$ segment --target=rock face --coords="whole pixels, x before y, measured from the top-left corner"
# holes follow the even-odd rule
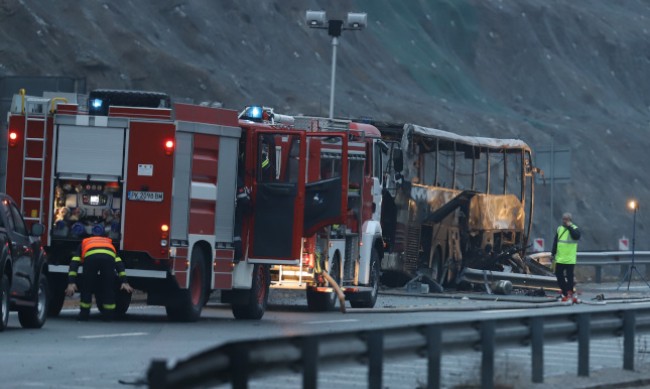
[[[304,21],[305,9],[326,10],[330,19],[345,18],[347,11],[368,12],[368,27],[362,31],[345,31],[339,40],[336,88],[335,116],[410,122],[463,134],[522,139],[535,148],[551,146],[571,150],[570,183],[555,183],[551,212],[551,182],[537,186],[533,237],[545,238],[548,250],[563,210],[571,212],[584,234],[579,250],[617,250],[617,238],[632,235],[632,214],[625,208],[626,200],[634,195],[641,202],[637,220],[637,251],[650,249],[645,237],[650,225],[650,200],[646,170],[650,100],[650,4],[641,0],[612,1],[462,0],[410,1],[366,0],[329,2],[324,0],[158,1],[145,2],[133,0],[64,2],[25,0],[0,0],[0,76],[23,75],[60,75],[86,78],[88,88],[125,88],[164,91],[179,99],[222,104],[227,108],[238,109],[253,102],[275,107],[277,112],[328,115],[332,46],[325,30],[308,29]]]

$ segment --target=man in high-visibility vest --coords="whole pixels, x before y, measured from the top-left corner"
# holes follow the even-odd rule
[[[89,319],[93,291],[96,286],[100,288],[97,292],[101,293],[102,297],[103,319],[111,321],[114,315],[115,307],[115,278],[116,272],[121,281],[120,289],[132,294],[133,288],[127,283],[125,267],[110,239],[106,237],[93,236],[84,239],[71,261],[69,271],[69,283],[66,289],[66,295],[71,296],[77,291],[77,278],[79,266],[83,263],[83,271],[81,280],[80,313],[77,320],[85,321]]]
[[[573,295],[574,283],[574,270],[576,263],[578,241],[581,235],[579,228],[572,221],[572,215],[569,213],[564,213],[562,217],[562,224],[557,228],[552,249],[552,253],[555,263],[555,272],[562,295],[562,301],[570,301],[574,303],[578,302],[577,298]]]

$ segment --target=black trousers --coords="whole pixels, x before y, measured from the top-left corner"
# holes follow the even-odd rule
[[[81,288],[80,295],[80,305],[82,309],[91,307],[92,299],[92,293],[95,292],[96,298],[99,293],[101,296],[102,308],[107,311],[111,311],[115,309],[115,259],[109,255],[103,254],[93,254],[84,258]]]
[[[555,273],[558,283],[563,295],[566,297],[569,291],[573,291],[574,285],[574,272],[575,264],[566,264],[556,263]]]

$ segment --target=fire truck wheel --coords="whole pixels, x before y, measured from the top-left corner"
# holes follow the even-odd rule
[[[38,290],[36,297],[35,306],[21,309],[18,312],[19,322],[23,328],[41,328],[45,323],[47,316],[48,295],[49,291],[48,284],[45,274],[41,274],[39,277]]]
[[[116,293],[116,304],[115,315],[118,317],[124,316],[127,312],[129,308],[132,298],[132,294],[127,292],[123,290],[118,290]]]
[[[9,314],[9,280],[6,275],[2,275],[0,282],[0,331],[2,331],[6,328],[8,324]]]
[[[375,248],[373,248],[371,254],[369,281],[369,286],[373,287],[371,292],[362,294],[359,298],[350,297],[350,303],[353,308],[373,308],[377,299],[379,288],[379,281],[381,273],[380,268],[379,254]]]
[[[207,298],[207,265],[203,253],[200,248],[194,248],[192,252],[190,271],[190,285],[189,289],[183,289],[178,291],[177,299],[172,299],[172,303],[166,306],[166,312],[169,319],[173,321],[190,322],[197,321],[200,317],[202,309],[206,302]]]
[[[48,280],[49,290],[49,301],[47,305],[47,314],[51,317],[55,317],[59,315],[61,311],[65,301],[65,292],[66,284],[65,279],[59,279],[51,278]]]
[[[232,311],[235,318],[240,319],[257,320],[261,319],[265,312],[267,306],[270,283],[270,271],[269,266],[260,264],[254,265],[253,274],[252,287],[250,291],[242,291],[249,293],[247,304],[232,304]]]
[[[336,292],[320,292],[308,286],[306,290],[307,304],[310,311],[316,312],[329,311],[335,309],[337,298]],[[331,269],[328,270],[329,275],[340,285],[341,276],[340,275],[340,255],[337,253],[334,257]]]

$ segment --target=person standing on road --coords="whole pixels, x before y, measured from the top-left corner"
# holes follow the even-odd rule
[[[66,289],[66,296],[72,296],[77,290],[77,273],[79,266],[83,263],[84,270],[82,274],[81,284],[80,311],[78,321],[87,321],[89,317],[93,290],[97,296],[99,292],[102,297],[103,319],[109,321],[113,319],[115,308],[115,270],[121,281],[120,289],[132,294],[133,289],[127,282],[124,263],[117,254],[114,246],[109,238],[97,236],[93,236],[84,239],[71,261],[69,271],[69,283]],[[99,289],[95,290],[97,281]]]
[[[557,228],[551,253],[555,262],[555,274],[562,293],[562,301],[570,301],[576,303],[578,299],[573,295],[574,283],[574,270],[577,258],[577,251],[578,241],[581,235],[579,228],[572,221],[572,215],[568,212],[563,214],[562,219],[562,224]]]

